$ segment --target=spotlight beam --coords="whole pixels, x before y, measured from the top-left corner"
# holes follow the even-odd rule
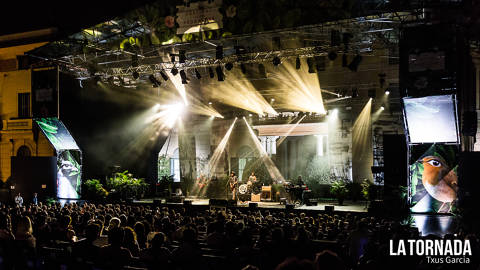
[[[245,117],[243,119],[248,128],[249,132],[256,147],[260,152],[261,156],[261,160],[264,162],[267,169],[270,175],[270,176],[274,181],[275,182],[280,181],[282,184],[285,180],[276,166],[268,155],[268,154],[262,146],[250,125],[248,123]]]
[[[207,165],[207,170],[208,174],[207,178],[211,178],[213,170],[215,170],[221,157],[223,152],[225,149],[230,136],[237,120],[237,118],[235,118],[233,122],[218,145],[214,151],[214,152]]]

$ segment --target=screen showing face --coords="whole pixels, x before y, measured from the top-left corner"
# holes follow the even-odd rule
[[[443,95],[441,96],[432,96],[417,98],[404,98],[403,100],[405,108],[406,122],[407,121],[410,143],[426,143],[449,142],[458,142],[455,108],[454,100],[452,95]]]
[[[442,213],[450,213],[454,209],[457,198],[457,154],[458,150],[456,145],[433,144],[427,150],[425,145],[412,146],[412,155],[410,167],[410,185],[413,207],[411,208],[412,212],[423,213],[427,212]]]

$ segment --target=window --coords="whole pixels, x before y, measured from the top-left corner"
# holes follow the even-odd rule
[[[17,151],[17,157],[29,157],[31,156],[31,152],[29,148],[26,146],[24,145],[20,147],[19,148]]]
[[[19,93],[18,96],[18,118],[30,118],[30,93]]]
[[[179,149],[177,148],[174,152],[170,160],[170,173],[174,175],[174,182],[180,182],[180,170],[179,153]]]

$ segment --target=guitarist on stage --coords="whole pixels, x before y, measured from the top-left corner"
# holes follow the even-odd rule
[[[232,200],[236,200],[236,196],[238,185],[238,180],[237,176],[236,176],[234,171],[232,171],[229,180],[229,186],[232,193]]]

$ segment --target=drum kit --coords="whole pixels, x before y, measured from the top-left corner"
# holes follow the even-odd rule
[[[239,186],[238,191],[239,195],[239,199],[243,201],[249,201],[251,196],[251,195],[255,195],[261,193],[260,186],[259,188],[259,183],[257,182],[248,181],[247,183],[244,183]]]

